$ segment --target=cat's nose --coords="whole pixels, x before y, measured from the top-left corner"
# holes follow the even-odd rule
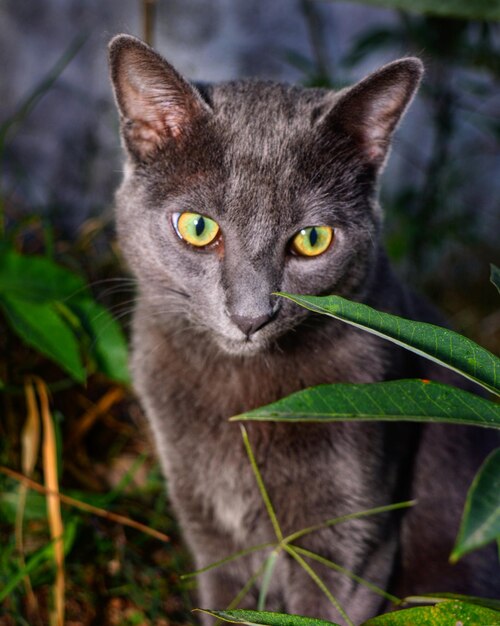
[[[274,316],[272,312],[271,313],[262,315],[257,317],[251,317],[236,315],[231,315],[230,318],[235,325],[248,337],[254,333],[268,323]]]

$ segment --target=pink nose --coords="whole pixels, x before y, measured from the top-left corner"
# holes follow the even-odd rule
[[[230,318],[237,327],[248,337],[254,333],[265,325],[272,319],[273,315],[271,313],[256,317],[250,317],[235,315],[231,315]]]

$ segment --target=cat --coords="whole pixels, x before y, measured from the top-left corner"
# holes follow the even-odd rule
[[[329,318],[320,318],[273,293],[337,294],[406,317],[436,322],[435,313],[395,278],[381,243],[382,214],[377,199],[378,179],[388,156],[391,137],[420,84],[424,66],[417,58],[404,58],[386,65],[352,87],[337,92],[254,80],[192,85],[151,48],[132,36],[119,35],[110,42],[110,65],[126,157],[123,182],[116,195],[118,240],[140,287],[133,325],[131,365],[135,387],[150,423],[171,500],[198,569],[255,544],[273,541],[274,534],[243,446],[239,427],[227,418],[309,386],[335,382],[360,383],[414,377],[453,381],[453,375],[383,340]],[[471,554],[452,567],[447,561],[458,527],[465,492],[489,445],[484,431],[446,427],[380,423],[319,425],[249,423],[249,438],[284,534],[337,516],[416,497],[418,505],[408,511],[362,518],[308,535],[300,543],[381,587],[401,595],[444,590],[487,595],[497,594],[494,551]],[[287,554],[281,554],[273,574],[265,608],[345,622],[319,587]],[[199,603],[204,608],[225,609],[264,560],[258,552],[199,576]],[[356,624],[385,609],[385,600],[350,578],[315,564],[315,568]],[[252,589],[240,606],[256,608],[257,589]]]

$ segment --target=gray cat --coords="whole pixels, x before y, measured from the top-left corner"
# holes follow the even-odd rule
[[[387,157],[391,135],[413,97],[423,73],[421,61],[410,57],[386,65],[353,87],[337,92],[251,80],[195,87],[179,75],[161,56],[133,37],[121,35],[110,42],[111,70],[127,157],[123,182],[117,194],[117,215],[120,244],[140,286],[134,320],[132,368],[136,388],[151,425],[170,496],[198,568],[256,544],[273,541],[274,535],[242,444],[240,429],[227,421],[230,416],[273,401],[299,389],[327,382],[368,382],[409,377],[451,380],[442,370],[389,343],[331,319],[321,318],[270,294],[279,290],[311,294],[335,293],[399,315],[431,321],[435,315],[394,277],[380,243],[381,211],[377,202],[378,177]],[[406,513],[378,515],[336,526],[304,538],[303,545],[398,595],[443,590],[489,595],[497,592],[493,552],[474,553],[453,567],[448,564],[466,489],[487,448],[484,431],[394,424],[289,425],[264,423],[248,425],[249,437],[277,514],[286,533],[341,515],[414,497],[420,504]],[[298,565],[282,553],[273,577],[266,608],[344,622],[323,593]],[[253,555],[200,576],[200,603],[204,608],[225,609],[262,562],[263,555]],[[345,576],[314,566],[356,623],[385,609],[381,598]],[[257,590],[252,590],[242,605],[255,608]]]

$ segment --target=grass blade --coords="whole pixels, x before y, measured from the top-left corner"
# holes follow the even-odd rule
[[[264,571],[258,599],[257,610],[261,611],[265,610],[265,605],[272,577],[279,553],[280,549],[274,549],[271,553],[266,560],[264,564]]]
[[[186,579],[197,576],[216,568],[253,553],[257,551],[272,547],[276,544],[270,543],[266,543],[264,544],[260,544],[243,550],[232,554],[218,561],[212,563],[201,569],[180,576],[181,579]]]
[[[369,589],[378,595],[395,604],[400,603],[401,599],[387,592],[376,585],[334,562],[304,548],[294,545],[293,549],[300,554],[318,562],[333,570],[338,572],[348,577]]]
[[[266,489],[249,441],[247,431],[242,425],[241,430],[244,443],[253,471],[257,481],[260,493],[265,505],[279,543],[283,540],[283,535],[272,504]]]
[[[5,140],[8,133],[12,135],[27,117],[35,107],[40,99],[48,92],[59,77],[65,68],[77,54],[87,39],[87,34],[78,34],[70,44],[67,49],[53,67],[31,92],[21,104],[13,115],[0,125],[0,153],[3,151]]]
[[[288,536],[283,539],[283,542],[288,544],[308,534],[328,527],[364,517],[410,507],[415,505],[417,501],[413,500],[372,508],[338,517],[327,520],[319,524],[299,530]]]
[[[349,626],[354,626],[353,622],[350,619],[342,606],[339,602],[328,589],[324,583],[314,571],[290,545],[286,544],[283,547],[297,562],[306,572],[316,584],[320,588],[348,625]]]

